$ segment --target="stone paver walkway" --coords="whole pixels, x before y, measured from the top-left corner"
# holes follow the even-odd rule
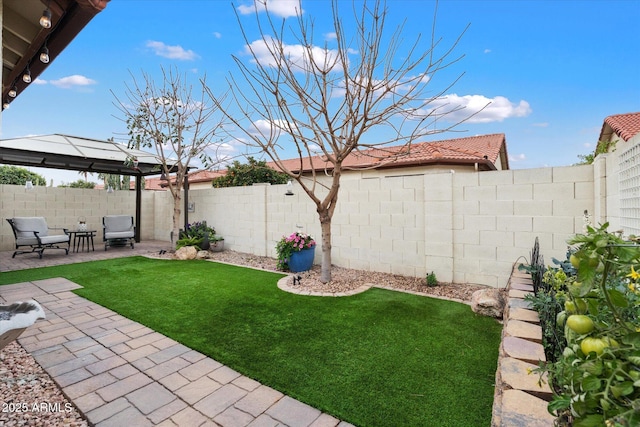
[[[114,426],[238,426],[345,427],[350,425],[240,374],[216,361],[140,324],[78,296],[70,291],[81,286],[62,278],[57,278],[0,286],[0,302],[4,303],[34,299],[44,307],[47,318],[28,328],[19,339],[20,343],[50,375],[68,397],[87,418],[90,424],[101,427]]]

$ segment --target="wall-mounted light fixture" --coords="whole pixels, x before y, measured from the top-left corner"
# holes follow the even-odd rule
[[[114,192],[114,188],[110,185],[108,185],[107,192],[108,194],[109,192],[109,194]]]
[[[30,190],[34,188],[33,184],[31,180],[27,180],[25,184],[25,188],[26,190]]]
[[[293,191],[292,190],[293,185],[292,180],[288,180],[287,185],[287,189],[285,194],[286,196],[290,196],[294,195]]]

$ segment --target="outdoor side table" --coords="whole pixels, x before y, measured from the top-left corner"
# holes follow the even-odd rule
[[[85,251],[85,242],[86,244],[86,252],[89,252],[91,248],[91,250],[95,251],[94,244],[94,237],[96,234],[97,230],[89,230],[85,231],[72,231],[68,232],[73,236],[73,251],[76,252],[81,251]]]

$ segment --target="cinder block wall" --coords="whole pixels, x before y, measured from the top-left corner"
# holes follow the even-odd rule
[[[12,250],[15,245],[15,240],[10,226],[5,219],[14,217],[27,216],[41,216],[46,218],[48,227],[76,229],[80,218],[86,219],[88,229],[97,230],[98,241],[102,240],[102,216],[113,214],[126,214],[135,216],[135,192],[119,191],[112,193],[96,190],[49,187],[35,187],[27,191],[23,186],[7,185],[0,185],[0,216],[2,220],[0,227],[0,250]],[[153,193],[143,193],[143,226],[141,238],[146,239],[151,239],[155,214],[153,208]]]
[[[513,263],[527,257],[536,237],[540,239],[541,248],[547,256],[564,257],[568,238],[583,229],[583,212],[594,212],[594,189],[593,166],[581,166],[474,173],[447,172],[435,174],[397,176],[343,177],[339,199],[332,223],[332,260],[335,265],[351,268],[422,277],[433,270],[441,281],[503,286],[508,279]],[[286,186],[260,186],[192,191],[189,198],[196,202],[196,212],[189,214],[192,220],[208,220],[224,238],[227,248],[259,255],[275,256],[275,244],[280,237],[300,229],[320,240],[321,232],[315,206],[300,188],[294,188],[294,196],[285,196]],[[316,262],[320,261],[320,246],[316,253]]]
[[[357,174],[343,176],[339,198],[332,225],[333,264],[344,267],[423,277],[432,270],[441,281],[481,284],[498,287],[506,284],[514,262],[526,259],[537,236],[544,256],[562,258],[565,254],[568,237],[583,230],[583,214],[586,209],[594,216],[594,223],[615,214],[615,202],[605,193],[616,185],[611,184],[608,160],[604,157],[593,165],[474,173],[455,171],[411,175]],[[321,231],[315,205],[298,185],[294,185],[294,196],[285,196],[285,185],[256,185],[249,187],[192,190],[189,194],[190,201],[195,203],[195,211],[189,213],[189,222],[206,220],[223,237],[226,248],[258,255],[275,256],[275,244],[283,236],[299,230],[312,234],[318,241],[316,263],[321,259]],[[80,216],[86,217],[89,227],[101,230],[101,216],[108,214],[135,214],[135,192],[118,191],[107,195],[106,191],[41,187],[28,191],[20,186],[0,185],[0,212],[3,220],[0,237],[1,250],[13,249],[14,239],[9,226],[4,219],[15,216],[45,216],[51,226],[74,228]],[[168,192],[144,191],[143,196],[141,238],[169,241],[173,210],[172,198]],[[184,223],[182,212],[180,224]]]

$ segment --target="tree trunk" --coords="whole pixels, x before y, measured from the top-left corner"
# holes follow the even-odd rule
[[[331,279],[331,252],[332,248],[331,243],[331,216],[327,209],[320,211],[318,211],[321,225],[322,251],[321,272],[320,281],[323,283],[328,283]]]
[[[175,244],[180,237],[179,234],[180,223],[181,209],[180,210],[181,197],[179,193],[174,194],[174,198],[173,217],[172,215],[173,222],[173,226],[171,234],[172,244]]]

